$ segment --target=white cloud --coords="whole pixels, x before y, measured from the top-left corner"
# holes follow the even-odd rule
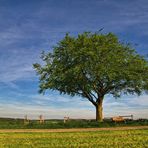
[[[132,97],[133,96],[128,97],[128,95],[125,99],[125,97],[120,98],[116,100],[112,98],[111,99],[109,102],[109,98],[105,98],[108,100],[104,101],[104,111],[106,116],[111,116],[128,115],[132,115],[130,114],[134,115],[135,118],[148,118],[148,95],[143,95],[139,97],[134,96]]]
[[[33,100],[33,101],[26,103],[17,102],[9,103],[4,103],[0,105],[0,116],[3,117],[22,117],[26,114],[31,118],[37,118],[39,114],[43,114],[46,118],[61,118],[61,119],[65,116],[69,116],[72,118],[82,118],[91,119],[95,118],[95,108],[88,100],[82,101],[80,97],[70,98],[62,96],[55,96],[55,98],[51,98],[47,96],[37,95],[31,96]],[[132,99],[128,99],[129,103],[123,102],[124,98],[121,99],[121,101],[114,100],[108,101],[104,101],[103,108],[104,113],[104,117],[110,117],[122,115],[134,115],[134,118],[148,118],[148,111],[147,96],[142,96],[139,98],[133,97]],[[139,104],[139,106],[135,106],[134,102],[137,100]],[[50,103],[54,100],[56,104],[54,104]],[[64,102],[60,101],[64,98]],[[63,106],[63,103],[67,105]],[[144,105],[145,107],[142,106]]]
[[[47,95],[31,95],[27,97],[31,98],[34,103],[38,103],[40,102],[43,106],[43,104],[47,104],[54,103],[53,105],[55,106],[57,105],[61,108],[63,108],[63,106],[67,108],[69,107],[67,106],[72,106],[74,108],[91,108],[92,106],[92,105],[87,99],[75,96],[76,97],[72,97],[67,95],[61,95],[58,93],[51,93]]]
[[[144,95],[142,96],[141,96],[129,99],[129,103],[130,103],[137,106],[147,106],[148,108],[148,95]]]
[[[8,105],[6,106],[0,105],[0,116],[3,117],[8,117],[23,118],[26,114],[31,118],[39,118],[37,117],[41,114],[45,116],[45,118],[52,119],[63,119],[64,116],[69,116],[71,118],[90,118],[94,117],[94,113],[93,110],[89,109],[77,109],[70,107],[63,109],[65,108],[61,108],[45,107],[46,106],[42,107],[37,105],[36,106],[30,105],[17,104],[13,105]]]
[[[12,82],[16,80],[20,80],[21,78],[21,80],[29,78],[34,76],[34,72],[32,67],[30,66],[25,66],[19,67],[15,66],[17,67],[9,67],[8,71],[7,69],[0,74],[0,82],[6,83],[8,82]]]

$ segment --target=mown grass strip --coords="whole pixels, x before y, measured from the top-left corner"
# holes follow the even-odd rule
[[[52,148],[59,147],[70,147],[74,148],[81,147],[106,147],[110,148],[114,147],[133,148],[139,147],[137,148],[147,148],[148,146],[148,129],[143,129],[139,130],[129,130],[109,131],[103,131],[83,132],[78,132],[58,133],[0,133],[0,147],[3,148],[8,147],[15,148],[19,148],[19,147],[23,148],[27,147],[32,148],[39,147],[37,148],[48,147]]]

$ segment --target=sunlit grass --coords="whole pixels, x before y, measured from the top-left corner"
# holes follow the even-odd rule
[[[88,148],[93,147],[93,148],[98,147],[104,147],[109,148],[113,147],[134,148],[144,148],[148,147],[148,131],[147,129],[143,130],[135,130],[115,131],[104,131],[88,132],[84,132],[54,133],[0,133],[0,147],[5,148],[9,147],[14,148],[24,148],[29,147],[29,148],[33,147],[40,148],[46,147],[48,148],[63,147],[61,148],[66,147],[68,148],[73,147],[79,148],[77,147],[85,147],[83,148],[90,147]]]

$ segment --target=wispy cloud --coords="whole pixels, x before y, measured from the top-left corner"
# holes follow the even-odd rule
[[[27,99],[30,99],[30,101],[20,102],[16,101],[10,102],[6,101],[2,103],[4,105],[0,105],[0,116],[5,117],[22,117],[26,114],[32,118],[37,118],[38,114],[42,114],[47,118],[62,118],[65,116],[69,116],[72,118],[87,118],[85,119],[92,118],[90,119],[95,118],[95,107],[87,100],[81,100],[81,98],[77,97],[71,98],[67,96],[59,96],[54,95],[54,98],[49,95],[49,96],[36,95],[32,95]],[[134,97],[126,100],[122,99],[118,101],[112,98],[109,101],[109,98],[105,98],[103,106],[104,116],[105,117],[110,117],[122,115],[134,115],[134,118],[148,118],[148,107],[147,109],[148,104],[147,99],[148,95],[145,95],[138,98]],[[136,101],[138,104],[134,105]],[[28,97],[24,95],[23,95],[21,96]]]
[[[134,115],[135,118],[148,118],[148,95],[143,95],[138,97],[134,96],[127,96],[122,98],[116,99],[118,100],[111,98],[113,97],[109,98],[109,97],[105,100],[104,105],[104,111],[106,112],[106,116],[111,116],[128,115],[132,115],[130,114]]]
[[[31,118],[39,118],[37,117],[41,114],[45,116],[46,118],[57,119],[55,118],[62,119],[63,119],[64,116],[68,116],[72,118],[91,118],[95,115],[94,114],[92,109],[76,109],[72,107],[63,108],[51,107],[45,106],[43,107],[39,105],[28,105],[16,103],[17,104],[11,105],[13,104],[5,106],[1,105],[0,106],[0,116],[3,117],[16,117],[23,118],[26,114]],[[81,115],[80,113],[81,111]]]

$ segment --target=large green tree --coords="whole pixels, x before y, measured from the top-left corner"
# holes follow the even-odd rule
[[[148,90],[148,63],[146,59],[142,56],[141,56],[132,48],[130,44],[126,44],[122,42],[120,42],[118,38],[115,34],[111,33],[106,34],[92,33],[84,32],[86,33],[80,34],[76,37],[71,36],[68,34],[53,48],[52,52],[46,53],[42,53],[43,64],[34,63],[34,67],[40,77],[40,91],[41,93],[48,89],[54,90],[58,90],[62,94],[67,94],[73,96],[78,95],[89,100],[96,108],[96,121],[103,121],[102,109],[103,110],[102,104],[106,94],[112,95],[115,97],[119,97],[123,94],[136,94],[140,95],[144,91]]]

